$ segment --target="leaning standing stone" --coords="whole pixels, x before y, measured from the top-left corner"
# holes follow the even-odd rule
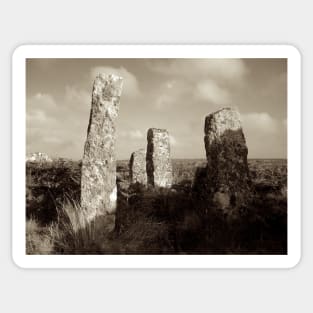
[[[116,206],[116,196],[117,192],[116,183],[116,169],[115,146],[115,121],[118,114],[120,98],[122,90],[123,78],[113,75],[100,74],[96,78],[93,85],[91,109],[89,122],[82,163],[81,192],[81,206],[86,213],[89,221],[96,216],[115,212]]]
[[[161,129],[152,128],[148,130],[147,137],[147,149],[146,164],[148,183],[149,184],[156,187],[171,187],[173,178],[172,170],[172,166],[170,156],[170,147],[169,134],[167,130]]]
[[[206,186],[209,198],[209,202],[215,207],[229,212],[233,209],[238,208],[246,204],[249,194],[249,172],[247,160],[248,149],[247,148],[239,113],[235,110],[230,108],[225,108],[207,116],[205,120],[205,135],[204,137],[207,161],[207,181]]]
[[[140,149],[140,150],[133,152],[130,159],[129,166],[130,178],[131,184],[140,183],[138,184],[146,185],[147,183],[146,162],[146,150],[144,149]]]

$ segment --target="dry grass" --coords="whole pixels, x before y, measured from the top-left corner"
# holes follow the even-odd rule
[[[113,215],[109,215],[97,218],[94,220],[89,222],[86,215],[77,202],[69,200],[67,200],[58,211],[58,217],[57,221],[47,226],[40,226],[38,222],[32,218],[27,220],[26,227],[26,246],[27,254],[98,254],[103,253],[103,241],[113,229],[115,220]]]
[[[77,202],[68,199],[64,204],[59,212],[57,226],[54,231],[55,252],[62,254],[100,254],[105,253],[103,243],[111,232],[114,230],[115,220],[114,215],[109,215],[98,217],[91,221],[88,220],[84,210],[80,206]]]
[[[37,213],[35,219],[32,214],[28,215],[26,230],[26,250],[28,254],[263,254],[286,254],[287,242],[287,207],[286,164],[282,161],[262,160],[250,161],[254,192],[250,205],[242,213],[240,221],[229,221],[222,216],[212,213],[205,217],[201,216],[201,199],[196,201],[192,195],[191,187],[195,169],[195,161],[182,161],[176,163],[174,170],[175,178],[175,184],[171,190],[152,189],[135,186],[129,188],[126,163],[119,165],[118,186],[118,203],[115,232],[115,215],[106,215],[89,222],[80,206],[71,193],[66,193],[62,206],[56,200],[52,203],[58,208],[56,216],[47,226]],[[44,214],[50,210],[43,202],[37,201],[40,208]],[[38,212],[35,206],[30,212]],[[65,193],[61,184],[62,193]]]
[[[47,227],[41,227],[36,220],[32,219],[28,219],[26,223],[26,254],[51,254],[54,248],[53,231],[52,232],[53,226]]]

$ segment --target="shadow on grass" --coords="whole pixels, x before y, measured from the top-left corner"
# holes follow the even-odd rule
[[[172,189],[148,188],[137,184],[129,187],[127,183],[121,181],[118,185],[118,198],[116,214],[101,216],[90,222],[86,219],[82,210],[76,201],[66,200],[58,211],[57,217],[53,223],[44,227],[31,218],[27,220],[27,254],[182,254],[287,254],[287,202],[286,195],[280,193],[280,189],[256,186],[249,205],[241,209],[236,218],[230,219],[222,213],[208,210],[203,214],[204,200],[192,194],[191,181],[187,180],[178,184],[174,185]]]
[[[235,217],[230,218],[221,212],[208,210],[204,213],[203,207],[205,203],[191,192],[191,184],[187,181],[182,184],[177,185],[170,189],[152,189],[137,185],[130,188],[131,197],[127,199],[119,197],[116,226],[116,239],[123,248],[123,253],[130,254],[287,254],[287,205],[286,198],[278,193],[270,197],[261,191],[255,191],[248,205],[240,209]]]

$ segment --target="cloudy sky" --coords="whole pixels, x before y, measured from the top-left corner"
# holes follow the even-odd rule
[[[287,59],[27,59],[27,101],[26,106],[27,130],[27,153],[44,152],[53,157],[57,156],[78,159],[82,157],[89,117],[93,79],[99,73],[115,73],[124,77],[124,85],[117,124],[117,159],[129,159],[131,152],[146,146],[146,132],[149,127],[165,128],[171,133],[171,154],[173,158],[205,158],[203,137],[204,117],[210,113],[227,106],[235,107],[240,111],[249,152],[248,158],[287,158]]]

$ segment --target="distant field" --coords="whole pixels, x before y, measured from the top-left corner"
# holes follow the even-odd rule
[[[81,162],[63,159],[57,161],[44,163],[27,163],[26,168],[27,177],[26,186],[49,186],[52,188],[71,186],[75,189],[80,183],[80,170]],[[287,159],[249,159],[248,161],[251,178],[255,183],[264,182],[271,184],[287,184]],[[174,183],[178,184],[183,181],[187,180],[192,181],[197,167],[204,167],[207,161],[203,159],[172,159]],[[129,175],[128,160],[119,160],[117,163],[117,174],[119,179],[127,180]]]
[[[256,182],[266,182],[270,184],[276,183],[281,184],[287,184],[287,159],[248,159],[248,163],[252,180]],[[173,159],[172,162],[173,167],[174,183],[179,183],[183,180],[188,180],[192,181],[197,167],[205,167],[206,163],[206,159]],[[117,166],[118,172],[127,176],[128,172],[128,160],[122,160],[117,162]]]

